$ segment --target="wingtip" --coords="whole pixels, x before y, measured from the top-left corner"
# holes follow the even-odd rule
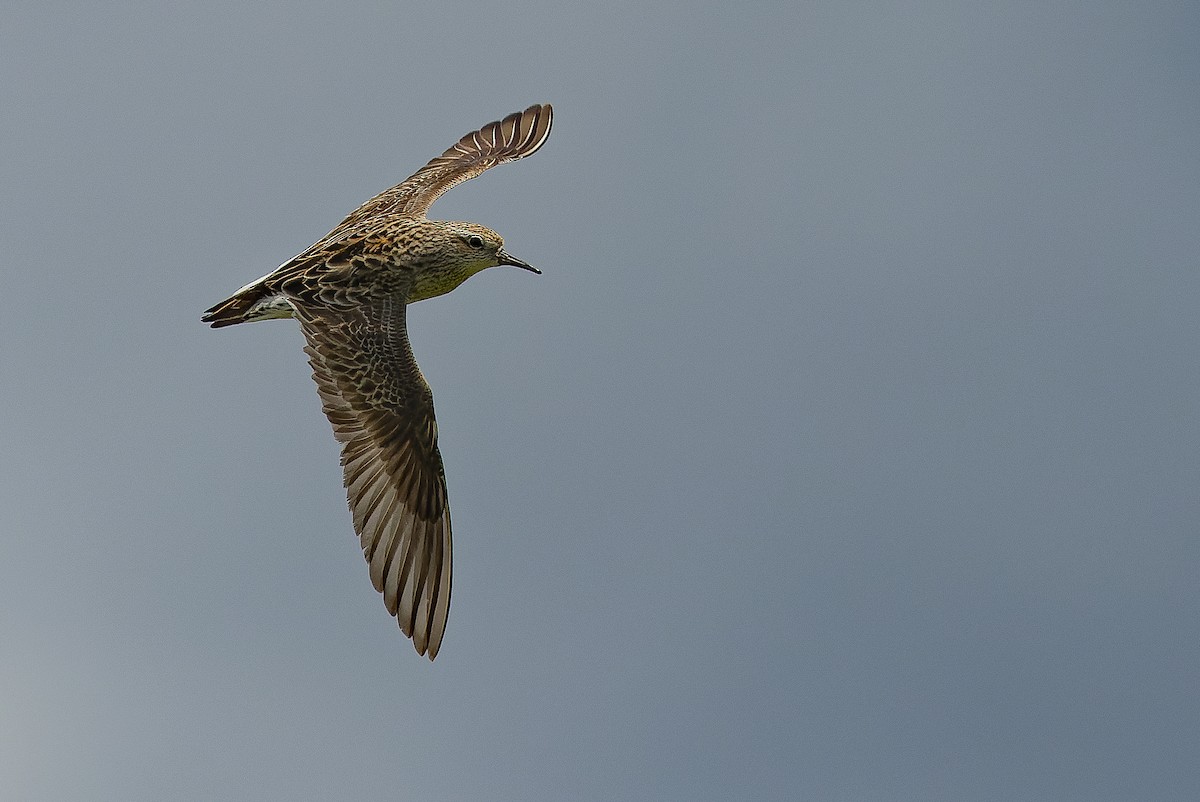
[[[536,116],[531,127],[530,137],[531,143],[523,155],[530,155],[540,149],[549,137],[553,122],[553,106],[549,103],[532,105],[524,114],[532,113]]]
[[[515,112],[485,128],[495,126],[500,130],[505,132],[505,138],[511,151],[508,159],[513,160],[524,158],[538,151],[548,139],[553,121],[553,110],[550,103],[533,104],[521,112]]]

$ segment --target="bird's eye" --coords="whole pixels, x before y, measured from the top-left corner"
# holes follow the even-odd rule
[[[478,235],[469,235],[466,240],[469,245],[473,248],[479,249],[484,247],[484,241],[482,237]]]

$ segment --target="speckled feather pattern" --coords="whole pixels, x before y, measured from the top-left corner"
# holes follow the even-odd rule
[[[532,106],[469,134],[402,183],[369,200],[307,250],[208,310],[201,319],[215,327],[292,316],[299,321],[323,410],[342,449],[341,461],[354,530],[358,534],[372,583],[419,653],[435,659],[444,635],[450,603],[452,554],[449,506],[431,392],[413,357],[406,331],[405,305],[449,292],[480,270],[506,263],[539,272],[505,252],[501,236],[475,223],[430,221],[425,216],[431,204],[448,189],[496,165],[525,157],[539,149],[549,135],[553,113],[549,104]]]

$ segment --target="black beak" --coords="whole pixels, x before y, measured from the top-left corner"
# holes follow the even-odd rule
[[[510,265],[524,269],[540,275],[542,271],[523,261],[512,256],[502,249],[497,252],[498,261],[500,265]]]

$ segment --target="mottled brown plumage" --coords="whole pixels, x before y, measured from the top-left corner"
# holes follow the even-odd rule
[[[449,508],[431,392],[412,355],[405,327],[405,305],[449,292],[475,273],[492,266],[511,265],[540,272],[505,252],[501,236],[475,223],[430,221],[424,216],[432,203],[446,191],[496,165],[532,154],[546,141],[553,114],[548,104],[532,106],[469,134],[402,183],[369,200],[307,250],[208,310],[201,319],[215,328],[258,320],[293,317],[299,321],[324,411],[341,446],[344,478],[352,517],[374,586],[420,654],[436,657],[444,634],[451,593],[451,536]]]

